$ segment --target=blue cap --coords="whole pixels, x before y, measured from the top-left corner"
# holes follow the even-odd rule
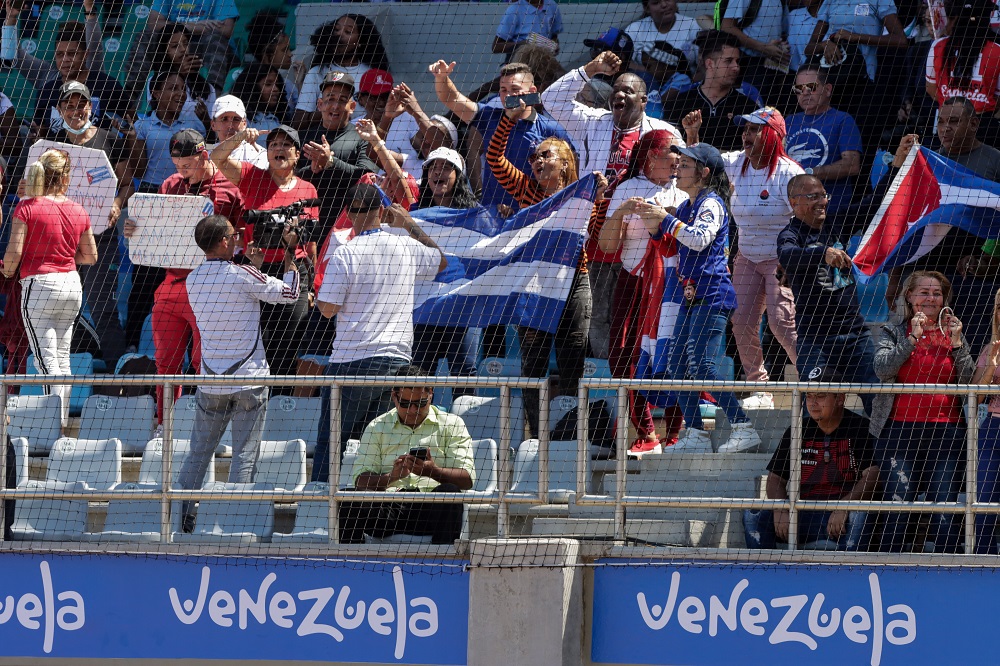
[[[699,143],[692,146],[682,148],[675,145],[671,145],[671,151],[678,154],[688,157],[706,166],[714,173],[725,170],[725,164],[718,149],[706,143]]]
[[[585,39],[583,42],[585,46],[603,51],[610,51],[616,54],[623,60],[622,71],[627,67],[633,56],[634,50],[634,46],[632,38],[622,29],[615,27],[610,27],[596,39]]]

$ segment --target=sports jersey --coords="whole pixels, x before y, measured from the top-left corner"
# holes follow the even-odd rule
[[[951,97],[959,96],[964,97],[972,103],[977,113],[996,111],[998,96],[1000,92],[1000,45],[993,41],[986,42],[975,64],[969,86],[960,87],[946,67],[947,53],[950,39],[946,37],[934,41],[928,53],[925,71],[925,80],[936,88],[939,104]]]

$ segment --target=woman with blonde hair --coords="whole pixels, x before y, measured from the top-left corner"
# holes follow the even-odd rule
[[[981,395],[979,400],[988,404],[986,418],[979,427],[978,438],[977,501],[991,503],[1000,503],[1000,389],[997,393],[991,396]],[[995,293],[992,317],[992,339],[980,352],[972,384],[1000,385],[1000,289]],[[1000,554],[996,537],[997,514],[978,514],[976,518],[976,554]]]
[[[929,502],[955,502],[962,489],[966,445],[962,403],[960,396],[937,394],[880,394],[874,400],[870,431],[878,440],[876,451],[880,460],[886,501],[912,502],[923,492]],[[933,271],[916,271],[907,280],[903,289],[904,319],[900,323],[883,327],[875,355],[875,372],[883,383],[918,384],[967,384],[973,379],[974,363],[959,320],[949,306],[952,285],[943,274]],[[935,552],[959,552],[961,523],[953,514],[934,514],[927,540],[933,543]],[[891,552],[903,552],[907,528],[908,514],[890,513],[887,517],[882,547]]]
[[[82,284],[75,266],[96,264],[97,250],[88,214],[83,207],[66,196],[70,180],[71,165],[67,153],[49,149],[27,168],[25,175],[25,196],[14,211],[10,239],[0,270],[5,277],[12,277],[19,272],[22,289],[21,312],[38,373],[45,375],[70,375],[70,348],[74,325],[82,306]],[[46,390],[62,398],[62,423],[65,428],[68,418],[70,385],[46,386]]]

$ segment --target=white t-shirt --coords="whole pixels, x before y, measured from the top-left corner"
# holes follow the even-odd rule
[[[694,45],[693,41],[701,29],[695,19],[681,14],[677,14],[672,28],[666,33],[659,33],[651,17],[641,19],[630,24],[624,31],[633,39],[635,59],[640,61],[640,55],[643,51],[652,46],[655,41],[666,41],[683,52],[688,59],[689,63],[692,68],[696,66],[697,49]]]
[[[209,260],[200,265],[186,279],[188,297],[201,337],[201,375],[225,374],[230,376],[251,377],[269,376],[269,371],[260,330],[260,302],[291,304],[298,300],[300,287],[298,271],[287,271],[283,281],[263,274],[251,265],[233,263],[229,261]],[[255,387],[203,386],[198,390],[214,394],[228,394]]]
[[[353,67],[342,67],[334,64],[313,67],[306,73],[298,98],[296,109],[311,113],[317,111],[317,103],[320,96],[320,86],[327,73],[331,71],[345,71],[353,77],[356,85],[360,82],[361,76],[371,68],[362,63]]]
[[[433,279],[438,272],[441,256],[438,250],[426,246],[407,236],[401,236],[379,230],[365,232],[335,250],[329,262],[317,300],[323,302],[341,306],[337,316],[337,333],[330,358],[330,363],[341,363],[379,356],[399,357],[408,361],[412,358],[414,287],[416,279]]]
[[[671,184],[665,187],[660,187],[642,176],[624,181],[615,191],[608,209],[608,216],[612,215],[627,199],[638,197],[664,207],[676,207],[688,199],[688,195]],[[644,257],[650,236],[642,220],[638,215],[631,214],[625,216],[622,222],[623,228],[623,237],[621,251],[622,268],[634,274]]]
[[[777,235],[788,223],[793,213],[787,194],[787,185],[791,178],[804,172],[802,168],[788,158],[781,158],[773,175],[768,178],[768,167],[758,170],[749,167],[745,175],[741,175],[742,164],[746,159],[744,151],[722,153],[728,176],[733,186],[731,205],[732,216],[739,229],[739,252],[754,263],[777,258]]]
[[[422,165],[420,157],[411,145],[410,140],[419,130],[419,126],[415,118],[408,113],[403,113],[394,120],[385,138],[386,147],[391,151],[404,155],[403,170],[412,173],[420,173]]]

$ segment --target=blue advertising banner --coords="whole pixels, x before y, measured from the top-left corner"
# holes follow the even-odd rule
[[[985,568],[948,568],[744,564],[726,562],[630,563],[608,560],[594,571],[592,661],[602,663],[716,665],[747,664],[807,664],[811,666],[852,664],[893,665],[996,663],[996,626],[997,592],[1000,570]]]
[[[460,566],[412,562],[387,564],[356,561],[113,555],[36,555],[0,554],[0,657],[173,658],[374,662],[454,665],[467,663],[469,576]]]

